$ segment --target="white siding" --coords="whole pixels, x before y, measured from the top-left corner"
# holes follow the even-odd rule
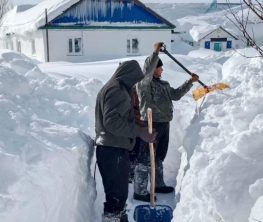
[[[0,40],[0,48],[6,48],[15,51],[20,52],[28,56],[36,59],[40,61],[45,61],[45,57],[44,44],[42,31],[36,31],[36,32],[29,34],[26,36],[16,36],[15,34],[10,37],[4,38]],[[35,50],[36,50],[34,54],[32,54],[32,43],[33,39],[35,42]]]
[[[162,41],[166,43],[168,49],[170,49],[171,43],[171,34],[170,30],[66,30],[62,29],[60,30],[49,30],[50,61],[70,61],[74,62],[98,60],[120,58],[124,57],[133,56],[132,54],[127,53],[127,39],[136,38],[139,40],[139,52],[134,55],[147,55],[151,53],[153,49],[153,45],[155,42]],[[82,53],[77,55],[73,55],[68,52],[69,42],[70,37],[71,39],[78,38],[82,38]]]
[[[44,41],[43,40],[43,32],[40,30],[33,33],[30,36],[30,38],[25,38],[17,37],[17,41],[20,41],[21,43],[21,53],[22,53],[28,56],[36,59],[41,61],[45,61]],[[35,42],[35,54],[32,54],[32,43],[33,39]]]
[[[75,62],[90,61],[111,59],[143,55],[148,55],[152,52],[154,43],[160,41],[164,42],[169,50],[171,46],[171,30],[130,30],[126,29],[114,30],[69,30],[65,29],[53,30],[54,29],[48,31],[49,39],[49,61],[64,61]],[[21,49],[21,53],[43,62],[47,61],[46,30],[39,30],[27,36],[13,36],[0,42],[0,47],[5,49],[7,44],[10,50],[11,45],[10,41],[12,40],[13,48],[14,51],[18,51],[18,44],[20,41]],[[73,43],[75,38],[81,38],[81,53],[69,53],[69,39],[72,39]],[[127,39],[138,39],[138,53],[127,53]],[[32,41],[35,40],[35,53],[32,55]]]

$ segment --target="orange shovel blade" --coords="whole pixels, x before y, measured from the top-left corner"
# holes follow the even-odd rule
[[[230,87],[228,86],[230,85],[228,85],[224,83],[218,83],[216,84],[215,84],[207,88],[199,88],[195,90],[192,91],[193,98],[194,98],[196,102],[198,100],[204,96],[208,93],[213,92],[218,90],[222,90]]]

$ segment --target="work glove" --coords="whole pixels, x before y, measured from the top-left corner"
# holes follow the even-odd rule
[[[144,141],[150,143],[154,143],[156,140],[157,133],[156,133],[155,129],[153,129],[153,133],[151,134],[149,134],[148,129],[147,127],[139,127],[138,131],[138,135],[137,136],[141,138]]]
[[[199,76],[197,74],[193,73],[190,75],[192,76],[191,79],[192,82],[197,82],[199,80]]]
[[[160,50],[162,47],[164,43],[162,42],[158,42],[154,44],[154,52],[158,54],[159,54]]]

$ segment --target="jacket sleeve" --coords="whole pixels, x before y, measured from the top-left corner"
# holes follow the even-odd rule
[[[176,101],[181,99],[191,88],[193,85],[191,80],[187,80],[186,82],[179,87],[175,89],[172,87],[170,87],[170,91],[171,99]]]
[[[127,96],[120,94],[120,90],[112,89],[108,91],[108,92],[105,96],[103,111],[103,122],[104,126],[108,131],[114,135],[119,136],[127,137],[132,139],[136,137],[137,130],[135,122],[133,113],[131,113],[132,111],[131,100],[127,100]],[[129,97],[128,93],[127,94]]]
[[[153,104],[151,90],[151,84],[150,84],[153,78],[153,75],[159,59],[158,53],[153,52],[151,56],[147,57],[144,64],[143,72],[145,76],[140,82],[136,84],[136,88],[140,101],[140,112],[142,116],[140,117],[144,120],[147,120],[146,111],[148,107],[152,107],[153,109]]]
[[[150,56],[146,58],[144,65],[143,72],[145,76],[145,77],[142,81],[142,82],[145,81],[151,81],[153,77],[153,74],[157,65],[159,58],[158,54],[154,52]]]
[[[141,117],[140,112],[139,105],[139,101],[136,89],[136,87],[133,87],[132,90],[132,94],[131,99],[132,97],[132,102],[135,118],[135,122],[138,126],[142,126],[142,122],[140,118]]]

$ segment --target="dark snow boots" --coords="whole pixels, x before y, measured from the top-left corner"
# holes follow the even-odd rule
[[[158,193],[169,193],[174,192],[174,187],[168,186],[164,185],[166,186],[157,187],[155,188],[155,192]]]
[[[149,170],[148,166],[139,163],[135,168],[134,188],[134,193],[133,198],[136,200],[144,201],[146,202],[150,202],[150,195],[147,189],[148,183],[148,178]],[[169,193],[174,192],[174,188],[170,186],[168,186],[164,183],[163,174],[163,165],[161,161],[157,161],[156,164],[157,165],[156,170],[156,181],[155,192],[158,193]]]
[[[124,211],[113,213],[105,212],[102,216],[102,222],[129,222],[128,219],[128,214],[127,216],[125,209]]]

